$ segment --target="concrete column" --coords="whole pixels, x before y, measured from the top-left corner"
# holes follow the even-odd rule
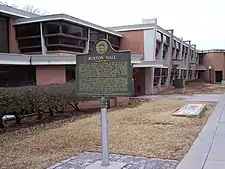
[[[43,31],[42,22],[40,22],[40,27],[41,41],[41,45],[42,55],[46,55],[47,49],[45,44],[45,40],[43,35]]]
[[[145,68],[145,94],[148,95],[152,94],[153,93],[153,89],[154,75],[154,69],[152,68]]]
[[[182,59],[182,55],[183,45],[183,38],[180,38],[181,40],[180,46],[179,59]]]
[[[190,66],[189,62],[190,64],[191,51],[190,53],[191,49],[191,41],[189,40],[190,41],[186,41],[184,42],[188,42],[189,46],[188,44],[188,51],[186,63],[185,67],[187,68],[187,74],[185,80],[188,80]]]
[[[84,48],[83,53],[88,53],[89,52],[89,48],[90,36],[90,28],[88,28],[88,37],[86,38],[88,38],[86,42],[85,43],[85,50]]]
[[[156,18],[154,19],[145,19],[143,20],[143,24],[148,24],[154,28],[152,29],[144,30],[144,61],[151,61],[155,60],[156,48],[156,41],[157,25],[157,20]],[[154,26],[151,25],[154,24]]]
[[[168,68],[168,75],[167,82],[166,82],[169,87],[170,84],[171,76],[172,66],[173,53],[172,55],[173,48],[173,34],[174,30],[168,30],[170,33],[170,42],[167,54],[167,58],[166,61]]]

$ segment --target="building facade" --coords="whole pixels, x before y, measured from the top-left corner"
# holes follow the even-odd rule
[[[0,82],[0,86],[39,85],[54,83],[64,83],[77,80],[75,74],[76,62],[76,54],[90,52],[95,42],[101,39],[108,39],[112,46],[116,50],[131,50],[131,57],[133,68],[133,77],[134,81],[135,95],[145,95],[159,93],[164,91],[172,87],[172,81],[176,78],[183,78],[187,81],[193,81],[200,79],[213,83],[220,82],[225,78],[225,52],[222,50],[198,51],[195,44],[181,38],[177,38],[174,34],[174,30],[165,30],[157,25],[157,19],[147,19],[141,24],[106,28],[65,14],[60,14],[41,16],[20,10],[7,6],[0,5]]]

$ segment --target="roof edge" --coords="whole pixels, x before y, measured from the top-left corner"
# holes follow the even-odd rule
[[[13,24],[15,25],[19,25],[32,23],[39,22],[51,21],[58,20],[63,20],[75,23],[92,28],[98,30],[121,37],[123,37],[124,36],[120,33],[115,31],[108,28],[103,27],[99,25],[94,24],[90,22],[77,18],[63,13],[59,14],[57,14],[41,16],[30,18],[24,18],[15,20]]]

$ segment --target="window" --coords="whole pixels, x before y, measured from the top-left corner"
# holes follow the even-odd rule
[[[161,73],[161,85],[165,85],[166,83],[166,82],[168,75],[168,68],[162,68]]]
[[[34,47],[30,48],[28,47],[26,48],[22,48],[20,49],[21,53],[30,53],[41,52],[42,51],[41,47]]]
[[[175,78],[176,80],[179,76],[179,69],[177,69],[179,68],[175,69]]]
[[[41,46],[41,39],[39,38],[33,38],[29,39],[24,39],[18,40],[19,44],[19,47],[22,48],[27,47],[31,48],[33,46]]]
[[[34,66],[25,66],[12,65],[8,66],[0,66],[0,85],[1,87],[6,86],[16,86],[31,85],[35,85],[36,83],[36,67]]]
[[[91,51],[93,49],[95,42],[91,42],[90,40],[89,45],[89,51]]]
[[[84,48],[85,46],[85,41],[72,38],[62,37],[60,37],[60,43],[63,44],[75,46]]]
[[[68,22],[61,22],[62,32],[63,33],[79,37],[83,37],[87,38],[88,30],[86,27],[79,26]]]
[[[168,46],[164,45],[163,50],[163,57],[162,55],[163,59],[164,60],[165,60],[167,51],[168,51]]]
[[[9,51],[9,34],[8,30],[9,30],[8,26],[9,22],[8,24],[8,19],[4,17],[0,17],[0,53],[8,53]]]
[[[101,39],[105,39],[106,37],[106,33],[94,30],[90,30],[90,41],[95,42]]]
[[[189,70],[189,80],[193,79],[192,78],[192,70]]]
[[[188,77],[187,76],[187,70],[184,70],[184,78]]]
[[[180,51],[178,50],[176,50],[176,59],[180,58],[179,57],[179,55]]]
[[[53,44],[59,44],[60,43],[59,38],[58,36],[53,36],[55,37],[48,37],[44,38],[46,39],[46,46]]]
[[[175,77],[175,73],[176,69],[174,68],[172,68],[171,71],[170,83],[172,83]]]
[[[164,61],[166,57],[166,53],[168,52],[164,51],[163,50],[163,54],[162,58]]]
[[[17,38],[24,37],[35,36],[40,35],[40,24],[38,23],[31,23],[33,24],[28,24],[16,26],[16,36]]]
[[[176,42],[176,48],[179,49],[180,49],[180,43],[178,42]]]
[[[199,54],[199,64],[202,65],[204,64],[204,56],[201,52],[201,54]]]
[[[71,51],[72,52],[83,53],[83,49],[81,49],[68,45],[69,46],[65,45],[60,45],[62,46],[58,45],[49,45],[48,47],[47,45],[47,50],[51,51],[58,50]]]
[[[112,35],[109,34],[108,37],[109,42],[113,45],[111,46],[118,46],[119,48],[120,44],[120,37],[119,37]]]
[[[47,22],[43,23],[43,34],[55,34],[60,32],[60,21],[55,21],[57,22]]]
[[[167,45],[169,45],[170,41],[170,38],[168,36],[164,35],[163,36],[163,42]]]
[[[65,67],[66,73],[66,82],[72,82],[76,80],[76,66],[74,65],[72,66],[67,66]]]
[[[173,44],[172,45],[174,49],[176,46],[176,42],[177,41],[173,40]]]
[[[155,68],[154,73],[154,86],[158,86],[160,77],[160,73],[161,69],[159,68]]]
[[[162,33],[158,32],[156,34],[156,39],[160,42],[162,42]]]

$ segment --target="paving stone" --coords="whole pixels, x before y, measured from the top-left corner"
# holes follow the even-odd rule
[[[133,156],[126,155],[110,154],[109,156],[110,162],[120,162],[128,164],[122,169],[175,169],[179,162],[174,160],[165,160],[154,158],[137,157]],[[58,163],[61,166],[50,166],[54,168],[50,168],[52,169],[84,169],[88,166],[95,163],[97,161],[101,160],[101,153],[97,153],[87,152],[76,156],[68,158],[67,160],[63,160],[62,162]]]

